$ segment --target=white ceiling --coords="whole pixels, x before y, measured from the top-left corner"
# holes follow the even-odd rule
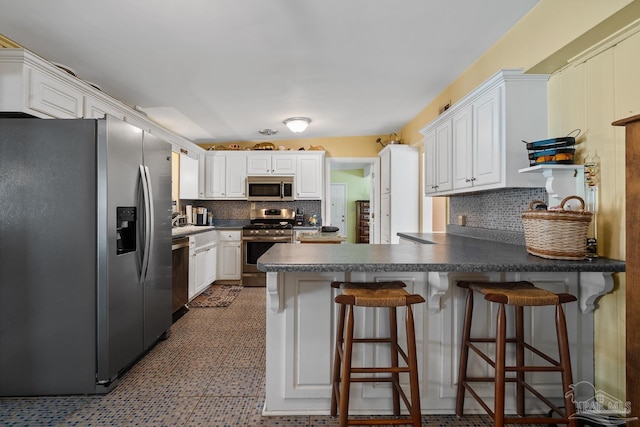
[[[270,141],[297,138],[374,135],[397,132],[518,21],[539,0],[109,0],[99,2],[82,0],[0,0],[0,33],[47,59],[75,69],[78,77],[99,85],[107,93],[131,106],[136,105],[165,117],[167,126],[195,142]],[[303,134],[292,134],[281,122],[291,116],[310,116],[312,124]],[[265,127],[279,130],[275,136],[265,137],[257,132]]]

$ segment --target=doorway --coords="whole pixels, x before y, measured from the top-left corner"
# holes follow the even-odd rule
[[[330,204],[332,224],[330,224],[339,228],[338,233],[344,236],[347,236],[346,223],[347,213],[346,209],[347,195],[347,183],[331,183],[331,199]]]
[[[362,157],[360,158],[327,158],[326,162],[324,220],[324,224],[337,226],[342,218],[332,215],[332,184],[339,183],[346,183],[346,192],[347,196],[345,205],[346,217],[345,225],[346,229],[347,242],[355,242],[355,227],[349,227],[350,219],[355,225],[355,199],[368,199],[370,203],[370,210],[369,243],[379,243],[379,224],[377,220],[379,216],[379,163],[379,157]],[[332,181],[332,175],[337,171],[344,172],[343,176]],[[366,183],[366,190],[361,189],[362,183]],[[357,174],[358,178],[354,178]]]

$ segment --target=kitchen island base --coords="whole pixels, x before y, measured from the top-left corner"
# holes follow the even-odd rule
[[[418,358],[422,414],[454,414],[461,333],[466,293],[454,285],[461,280],[484,281],[529,281],[541,288],[558,293],[564,292],[579,296],[580,304],[567,305],[566,310],[574,383],[584,381],[593,384],[594,378],[593,305],[597,297],[611,290],[612,284],[611,273],[585,272],[410,272],[403,271],[359,272],[338,272],[316,271],[303,272],[271,271],[267,273],[266,348],[266,397],[262,415],[329,415],[332,367],[338,309],[334,301],[337,291],[330,286],[333,281],[363,282],[400,280],[407,284],[407,292],[422,295],[428,303],[414,307],[416,342]],[[383,415],[392,412],[389,385],[385,383],[354,383],[351,390],[350,413],[354,415]],[[526,339],[544,352],[557,357],[553,306],[524,311],[527,319]],[[387,311],[368,308],[358,313],[356,336],[386,336],[388,332]],[[389,364],[389,350],[383,346],[373,344],[353,350],[353,366]],[[561,378],[555,373],[537,374],[531,381],[534,386],[558,405],[562,405]],[[479,335],[494,336],[495,308],[478,301],[472,332]],[[491,369],[473,358],[469,363],[469,372],[475,376],[488,376]],[[489,384],[476,390],[492,406],[493,387]],[[467,399],[464,413],[483,413],[482,409],[471,399]],[[535,398],[526,404],[534,412],[548,412]],[[515,409],[515,399],[508,387],[505,405],[508,410]],[[403,334],[398,337],[402,346],[407,345]],[[507,353],[508,361],[514,358],[514,353]],[[397,314],[404,317],[404,308]]]

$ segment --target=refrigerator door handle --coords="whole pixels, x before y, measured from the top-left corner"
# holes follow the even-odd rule
[[[147,205],[148,209],[148,215],[147,225],[148,223],[147,231],[147,244],[146,253],[148,253],[146,270],[145,275],[145,281],[148,272],[148,268],[151,256],[151,250],[154,246],[155,234],[155,216],[153,190],[150,171],[148,166],[144,166],[146,176],[146,180],[148,191]]]
[[[149,260],[149,251],[150,245],[149,239],[150,233],[149,192],[148,177],[144,165],[139,165],[139,169],[143,193],[144,229],[142,247],[143,253],[139,280],[141,284],[145,281]]]

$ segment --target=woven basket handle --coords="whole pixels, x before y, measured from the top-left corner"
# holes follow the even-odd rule
[[[538,204],[542,205],[546,205],[547,204],[543,201],[538,200],[534,200],[530,202],[529,206],[529,210],[533,210],[535,205],[539,205]]]
[[[584,211],[584,207],[585,207],[584,201],[581,197],[577,196],[573,195],[575,196],[569,196],[564,198],[561,203],[560,206],[561,209],[564,210],[565,203],[573,199],[578,200],[580,203],[580,207],[579,211]]]

